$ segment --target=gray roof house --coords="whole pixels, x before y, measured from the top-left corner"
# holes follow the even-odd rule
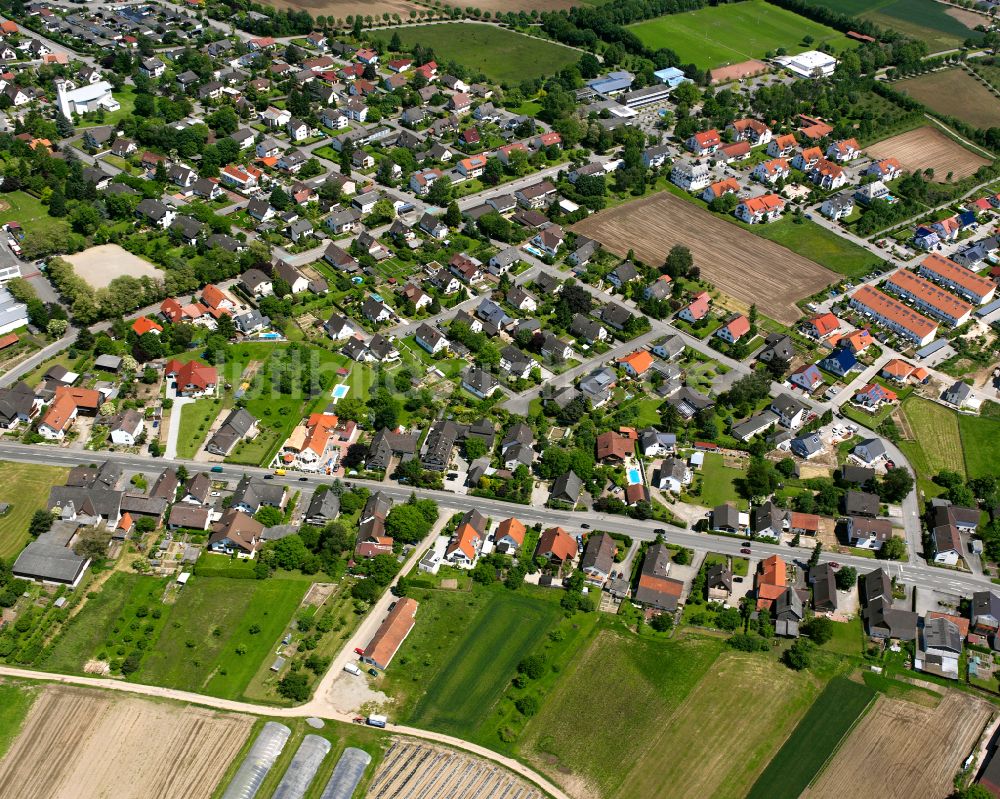
[[[228,456],[240,441],[253,439],[257,432],[257,419],[244,408],[234,408],[206,445],[206,450],[215,455]]]
[[[579,500],[583,485],[582,481],[572,470],[557,478],[553,483],[549,501],[563,502],[575,506]]]
[[[33,580],[45,583],[67,585],[74,587],[79,584],[91,559],[76,554],[71,547],[78,526],[76,522],[56,520],[49,531],[40,535],[23,549],[12,567],[13,576],[20,579]]]

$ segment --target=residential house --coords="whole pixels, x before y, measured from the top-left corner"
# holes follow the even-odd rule
[[[586,582],[601,587],[609,578],[614,565],[614,559],[617,549],[616,543],[608,533],[600,533],[589,536],[580,561],[580,567],[586,576]]]
[[[683,581],[668,577],[671,561],[671,553],[665,544],[655,542],[647,548],[639,574],[639,579],[632,598],[635,603],[655,611],[673,613],[677,609],[684,585]]]

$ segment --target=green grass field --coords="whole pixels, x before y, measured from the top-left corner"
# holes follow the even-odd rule
[[[654,742],[664,730],[666,722],[713,665],[722,649],[722,640],[690,636],[679,640],[649,640],[604,629],[569,667],[539,714],[527,726],[520,753],[547,772],[573,774],[586,783],[588,795],[614,796],[631,768],[649,754],[651,767],[660,768],[664,759],[687,755],[655,749]]]
[[[706,69],[763,57],[767,53],[782,47],[793,53],[815,48],[821,44],[830,44],[837,52],[854,45],[852,41],[836,30],[760,0],[750,0],[737,4],[712,6],[684,13],[669,15],[633,25],[629,28],[650,49],[669,48],[675,51],[683,63],[692,63]],[[807,46],[802,40],[808,34],[814,41]]]
[[[1000,419],[979,416],[969,416],[962,414],[958,416],[959,429],[961,436],[965,469],[969,479],[996,473],[996,462],[997,454],[1000,450]]]
[[[700,474],[702,479],[701,492],[698,496],[690,496],[691,502],[711,508],[727,502],[734,503],[742,509],[746,509],[747,502],[738,496],[735,485],[735,480],[743,476],[743,471],[725,466],[723,456],[716,453],[707,453]]]
[[[205,397],[184,405],[180,408],[181,418],[177,441],[177,457],[191,459],[204,441],[211,425],[222,409],[222,402],[220,398]],[[171,412],[177,412],[175,407]]]
[[[931,53],[960,46],[967,39],[981,40],[982,34],[969,28],[960,21],[947,13],[948,7],[933,0],[809,0],[815,5],[823,6],[843,14],[855,15],[884,27],[926,42]]]
[[[515,85],[527,79],[552,75],[579,60],[580,53],[573,49],[485,24],[442,23],[412,27],[403,27],[396,30],[405,49],[410,50],[416,43],[433,50],[438,60],[453,60],[473,70],[478,70],[494,81]]]
[[[133,603],[133,597],[138,595],[142,586],[160,582],[155,578],[119,572],[108,577],[99,590],[89,597],[81,610],[64,628],[42,665],[47,670],[72,673],[81,673],[86,662],[97,655],[108,639],[115,635],[117,620],[127,606]]]
[[[447,636],[438,642],[448,644],[442,655],[440,668],[409,716],[409,723],[463,737],[472,736],[493,707],[514,673],[518,662],[539,643],[561,612],[556,605],[524,595],[492,592],[482,608],[462,632],[439,630]],[[417,626],[421,623],[420,612],[434,612],[433,607],[418,611]]]
[[[39,199],[22,191],[14,191],[1,196],[3,210],[0,213],[0,225],[13,221],[19,222],[26,232],[51,229],[58,226],[66,226],[65,220],[49,216],[47,206],[43,205]]]
[[[17,555],[29,540],[28,526],[34,511],[46,508],[50,487],[65,484],[68,469],[60,467],[4,462],[0,464],[0,501],[10,504],[10,511],[0,518],[0,558],[8,559]]]
[[[0,687],[0,760],[4,755],[16,738],[31,707],[36,697],[36,686],[27,684],[2,683]]]
[[[941,470],[951,470],[971,478],[995,473],[995,454],[1000,446],[1000,418],[960,414],[939,404],[917,397],[909,397],[903,404],[902,408],[914,439],[900,441],[900,447],[917,473],[919,486],[927,496],[935,496],[942,490],[930,481]]]
[[[796,223],[791,216],[786,216],[778,221],[764,225],[752,225],[752,231],[761,237],[782,245],[802,256],[808,258],[845,277],[855,278],[867,274],[873,266],[879,263],[878,259],[865,249],[809,220]]]
[[[308,582],[277,579],[261,581],[196,576],[182,591],[176,603],[170,610],[166,625],[155,646],[147,655],[136,677],[137,681],[204,693],[230,699],[238,699],[264,659],[271,657],[289,621],[308,588]],[[260,633],[250,634],[250,627],[255,624],[260,627]],[[238,647],[246,647],[246,654],[237,654]]]
[[[663,721],[660,735],[651,741],[646,755],[631,769],[615,799],[651,799],[668,796],[684,799],[709,796],[742,797],[819,693],[819,683],[808,674],[791,672],[774,659],[744,653],[726,652],[721,655],[676,713]],[[739,719],[738,756],[734,756],[733,719]],[[672,752],[683,756],[663,757]]]
[[[865,685],[836,676],[827,686],[758,779],[746,799],[796,799],[816,776],[844,738],[876,696],[876,692]]]

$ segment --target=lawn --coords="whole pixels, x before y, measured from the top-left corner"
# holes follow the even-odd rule
[[[860,656],[864,647],[865,638],[860,617],[856,616],[847,622],[835,622],[832,627],[833,636],[829,642],[824,644],[823,648],[841,654],[854,657]]]
[[[480,610],[460,632],[449,624],[434,626],[441,658],[434,678],[425,683],[425,691],[407,718],[408,723],[465,738],[471,737],[493,708],[515,672],[518,662],[538,644],[561,613],[555,604],[524,595],[498,591],[491,592]],[[434,605],[418,610],[417,625],[442,620],[437,614],[423,620],[420,614],[435,614]],[[407,649],[400,651],[401,658],[395,667],[404,667],[418,654]]]
[[[748,799],[796,799],[816,776],[847,734],[874,700],[877,693],[865,685],[840,677],[835,677],[804,716],[791,735],[761,775],[747,795]]]
[[[668,15],[634,25],[629,28],[651,50],[669,48],[677,53],[682,63],[694,63],[705,69],[761,58],[781,47],[793,53],[827,44],[839,51],[854,45],[845,35],[831,28],[760,0],[749,0],[740,4],[714,6],[684,13]],[[813,42],[807,46],[803,41],[805,36],[812,36]]]
[[[0,501],[10,504],[10,510],[6,515],[0,516],[0,558],[8,559],[17,555],[29,540],[28,526],[34,512],[46,507],[50,488],[55,485],[64,485],[69,469],[60,467],[4,462],[0,466]]]
[[[26,232],[51,229],[56,226],[65,225],[65,220],[59,219],[49,216],[47,206],[43,205],[39,199],[22,191],[16,191],[3,194],[0,201],[0,225],[13,221],[19,222]]]
[[[36,696],[35,686],[31,686],[24,684],[11,684],[5,683],[0,685],[0,760],[16,738]]]
[[[752,226],[752,232],[764,238],[784,246],[800,255],[808,258],[845,277],[856,278],[867,274],[873,266],[879,264],[879,259],[863,248],[807,219],[797,224],[791,216],[786,216],[776,222]]]
[[[309,586],[307,581],[274,578],[262,581],[196,576],[183,589],[176,603],[170,610],[166,625],[154,648],[146,657],[135,679],[140,682],[199,692],[230,699],[240,699],[263,659],[271,657]],[[259,626],[259,632],[250,632],[253,625]]]
[[[181,418],[177,441],[177,458],[188,459],[193,457],[203,443],[209,428],[222,409],[222,398],[205,397],[183,405],[180,410]]]
[[[453,60],[474,71],[481,71],[489,80],[514,85],[530,79],[553,75],[561,69],[576,63],[581,53],[573,49],[485,24],[442,23],[396,29],[405,50],[410,51],[416,43],[433,50],[439,62]]]
[[[127,85],[113,92],[114,99],[118,101],[121,107],[118,111],[89,114],[77,123],[76,128],[81,129],[104,125],[111,125],[116,124],[126,117],[132,114],[135,104],[135,88]]]
[[[743,796],[819,693],[819,686],[815,679],[805,673],[794,673],[773,659],[745,653],[723,653],[678,710],[668,719],[664,719],[660,734],[651,742],[647,754],[633,766],[616,796],[622,799],[638,799],[670,796],[674,799],[693,799],[709,796]],[[733,722],[739,718],[738,756],[734,756]],[[683,756],[663,757],[664,753],[683,753]]]
[[[547,772],[571,774],[587,795],[615,796],[631,769],[648,757],[658,770],[671,758],[685,755],[658,748],[655,741],[664,733],[668,719],[682,704],[719,656],[724,644],[719,639],[692,636],[671,640],[652,640],[603,629],[581,655],[564,670],[564,677],[527,728],[521,753]]]
[[[690,501],[711,508],[727,502],[734,503],[742,509],[746,509],[746,501],[740,498],[736,490],[735,481],[744,475],[743,471],[725,466],[723,455],[716,453],[706,453],[703,466],[698,473],[701,477],[701,493],[696,496],[692,495]]]

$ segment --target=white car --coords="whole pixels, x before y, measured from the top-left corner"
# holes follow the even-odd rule
[[[221,496],[221,492],[217,491],[210,492],[212,497],[219,497]]]

